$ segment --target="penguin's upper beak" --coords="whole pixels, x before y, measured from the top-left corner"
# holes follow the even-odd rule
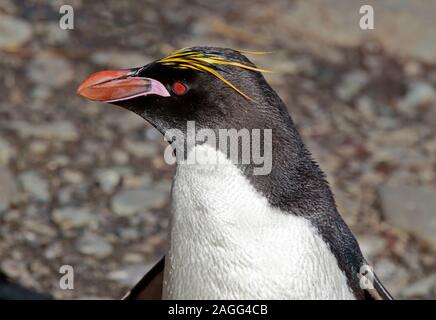
[[[171,96],[170,94],[163,84],[157,80],[138,76],[139,67],[134,69],[111,70],[101,71],[93,74],[80,84],[80,85],[76,93],[88,99],[97,101],[110,102],[120,101],[153,94],[165,97]]]

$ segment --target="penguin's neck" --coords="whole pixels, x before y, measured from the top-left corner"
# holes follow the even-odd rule
[[[233,113],[224,121],[224,126],[228,128],[234,128],[237,132],[246,128],[252,132],[254,130],[271,131],[271,154],[264,154],[265,161],[271,161],[271,171],[266,174],[257,174],[254,163],[239,165],[240,170],[258,192],[267,198],[271,206],[296,215],[303,215],[308,217],[321,211],[336,214],[336,207],[334,199],[324,174],[307,149],[291,118],[285,105],[277,95],[268,86],[270,90],[262,104],[256,108],[249,106],[241,106],[231,109]],[[263,133],[260,143],[268,144]],[[268,148],[259,147],[268,152]]]
[[[270,205],[286,212],[300,216],[304,216],[310,219],[312,215],[322,212],[329,213],[337,213],[334,198],[324,174],[307,149],[304,144],[290,117],[288,120],[276,125],[273,131],[272,161],[271,172],[267,175],[258,175],[254,174],[250,167],[243,170],[243,174],[247,177],[256,190],[267,198]]]

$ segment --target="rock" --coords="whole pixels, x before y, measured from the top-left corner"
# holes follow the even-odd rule
[[[36,84],[31,93],[32,100],[39,103],[34,103],[30,106],[35,109],[41,109],[46,106],[43,102],[42,104],[41,101],[45,102],[47,100],[51,97],[52,93],[50,89],[46,86],[44,85]]]
[[[99,51],[91,55],[91,60],[95,63],[102,66],[108,66],[116,68],[126,68],[139,67],[145,65],[155,59],[153,59],[145,55],[142,55],[134,52],[118,51],[110,51],[107,50],[103,51]]]
[[[17,131],[20,135],[24,139],[32,137],[51,140],[70,141],[74,141],[78,139],[78,134],[77,130],[73,124],[67,121],[62,121],[52,122],[48,124],[35,125],[22,121],[16,121],[6,126]]]
[[[421,257],[422,255],[418,248],[414,245],[409,245],[408,247],[405,243],[406,239],[403,238],[402,244],[400,239],[395,245],[391,246],[395,251],[400,253],[403,257],[407,257],[404,261],[404,266],[413,271],[418,272],[418,270],[422,270],[422,261]]]
[[[406,270],[402,267],[390,260],[386,258],[381,258],[374,266],[374,270],[376,274],[389,291],[394,297],[400,293],[409,281],[410,276]]]
[[[52,273],[53,272],[51,268],[44,262],[38,260],[34,260],[29,263],[29,269],[32,273],[34,272],[40,275],[41,276],[50,276]]]
[[[64,205],[67,204],[72,201],[73,197],[74,189],[72,186],[68,186],[63,188],[62,188],[57,191],[57,196],[59,203]]]
[[[70,169],[66,169],[62,170],[62,176],[64,179],[66,181],[71,184],[79,184],[84,182],[84,178],[83,174],[79,171]]]
[[[408,298],[431,298],[431,292],[435,287],[436,289],[436,273],[431,274],[431,275],[419,280],[416,282],[409,285],[403,290],[402,291],[402,295]]]
[[[160,223],[162,219],[161,214],[157,213],[159,214],[156,215],[152,213],[150,213],[144,216],[144,225],[145,229],[155,230],[153,229]]]
[[[70,63],[65,59],[59,56],[52,54],[47,53],[43,53],[36,56],[31,62],[28,68],[28,76],[32,81],[41,85],[42,84],[52,88],[60,88],[64,86],[74,78],[74,74],[73,69]]]
[[[153,127],[148,127],[146,130],[146,138],[151,141],[163,141],[163,137],[161,133],[156,129]]]
[[[29,149],[33,154],[40,155],[46,153],[49,147],[49,146],[45,141],[41,141],[37,140],[36,141],[32,141],[30,144]]]
[[[66,31],[59,28],[59,24],[56,20],[56,22],[51,22],[44,25],[43,29],[44,35],[44,39],[48,44],[53,45],[62,45],[66,43],[69,39],[69,32],[66,32]]]
[[[375,14],[375,30],[363,30],[359,28],[359,20],[362,15],[358,13],[363,2],[342,0],[332,0],[330,6],[326,6],[325,1],[321,0],[298,1],[293,8],[278,15],[275,21],[283,29],[298,35],[306,42],[318,49],[318,52],[322,52],[323,44],[336,47],[355,47],[368,42],[368,31],[375,40],[389,55],[418,59],[433,64],[436,60],[436,45],[433,31],[436,27],[435,18],[429,13],[434,11],[434,3],[427,1],[413,1],[409,2],[395,1],[371,1]],[[401,28],[404,24],[408,26],[406,31]],[[393,30],[401,30],[401,32],[393,32]],[[310,25],[306,21],[311,21]]]
[[[18,9],[12,0],[2,0],[4,1],[0,2],[0,11],[5,13],[8,14],[13,15],[17,13]]]
[[[37,219],[38,215],[40,215],[40,211],[37,203],[32,203],[28,204],[25,210],[25,212],[26,216]]]
[[[375,147],[381,144],[383,145],[383,149],[387,147],[391,147],[402,146],[409,147],[409,148],[414,146],[419,142],[420,138],[419,129],[411,127],[413,128],[398,128],[390,132],[385,132],[382,134],[376,134],[372,135],[370,143],[376,143]]]
[[[436,210],[436,188],[424,187],[418,187],[396,186],[385,185],[379,188],[379,192],[384,218],[390,223],[411,232],[417,236],[425,239],[436,246],[436,220],[434,217]]]
[[[359,112],[364,118],[368,120],[373,120],[376,115],[376,111],[375,113],[376,107],[374,106],[374,102],[371,97],[367,96],[363,96],[359,97],[356,102],[356,106]]]
[[[15,202],[18,198],[18,192],[14,177],[11,174],[6,168],[0,166],[0,213],[4,211],[9,208],[11,204]]]
[[[85,234],[77,243],[77,248],[79,252],[86,255],[93,256],[100,259],[103,258],[108,257],[113,251],[112,245],[105,239],[97,235],[91,234]]]
[[[0,15],[0,49],[6,50],[10,50],[14,51],[18,49],[32,38],[32,27],[29,23],[22,19],[20,19],[10,16],[4,15]]]
[[[411,60],[413,61],[409,61],[405,62],[404,67],[404,71],[407,77],[416,78],[421,75],[422,75],[423,69],[422,65],[419,62],[415,61]]]
[[[97,181],[102,189],[104,191],[107,193],[111,193],[120,182],[121,178],[120,174],[117,171],[109,169],[101,169],[97,171],[96,176]]]
[[[345,101],[349,101],[369,82],[368,75],[363,71],[359,70],[355,70],[346,74],[342,79],[340,84],[337,88],[336,92],[339,98]]]
[[[383,251],[386,247],[386,245],[385,241],[382,237],[378,236],[365,234],[357,237],[358,239],[359,245],[364,257],[371,261],[376,256],[383,252]]]
[[[0,211],[0,218],[2,222],[2,224],[0,227],[0,237],[1,237],[5,238],[10,232],[9,222],[10,223],[20,222],[20,214],[17,210],[11,209],[7,209],[3,211]]]
[[[173,181],[167,180],[161,180],[163,181],[159,181],[156,185],[155,188],[160,191],[165,193],[168,194],[171,192],[172,182]]]
[[[37,221],[33,218],[31,219],[26,219],[21,221],[22,226],[27,230],[39,234],[37,235],[45,236],[49,238],[54,238],[56,235],[56,230],[51,226],[41,222]]]
[[[131,189],[121,191],[113,197],[111,202],[112,208],[114,212],[121,216],[128,216],[133,215],[140,212],[145,212],[150,209],[162,207],[165,203],[167,199],[167,195],[161,191],[150,189]]]
[[[108,278],[114,280],[127,287],[132,287],[138,283],[142,278],[153,266],[153,264],[137,264],[135,265],[129,266],[123,269],[117,270],[109,273]]]
[[[63,248],[61,244],[58,242],[56,242],[51,244],[45,249],[44,254],[45,257],[50,260],[53,259],[57,258],[61,256],[63,252]]]
[[[146,173],[139,175],[131,175],[126,176],[123,182],[123,186],[128,189],[146,189],[151,188],[151,187],[153,180],[150,174]],[[157,190],[157,185],[153,188]]]
[[[15,155],[15,151],[12,147],[7,140],[5,140],[0,137],[0,165],[7,165],[12,157]]]
[[[147,238],[146,244],[152,248],[154,249],[155,248],[159,246],[160,246],[165,243],[165,240],[163,236],[158,234],[156,234]]]
[[[416,107],[426,103],[436,103],[436,91],[432,85],[426,82],[421,81],[417,81],[411,83],[407,92],[404,98],[400,101],[398,105],[401,111],[402,111],[406,114],[410,115],[414,115],[416,111]]]
[[[129,160],[129,155],[125,152],[124,151],[119,149],[116,149],[112,151],[111,155],[112,159],[115,163],[119,165],[123,165],[127,163]]]
[[[122,132],[127,133],[134,131],[138,129],[146,128],[147,124],[145,120],[138,115],[132,112],[121,112],[123,113],[118,116],[119,117],[113,118],[114,124],[116,124],[120,128]]]
[[[124,240],[128,241],[137,240],[140,236],[139,232],[136,229],[132,228],[121,228],[119,231],[119,236]]]
[[[125,262],[129,264],[138,263],[140,263],[144,261],[144,254],[138,253],[126,253],[123,257],[123,262]]]
[[[89,209],[85,208],[75,207],[65,207],[63,208],[55,209],[53,212],[53,220],[58,224],[65,230],[87,226],[98,223],[95,215],[91,213]]]
[[[23,274],[27,273],[26,266],[26,264],[22,261],[18,261],[10,259],[5,259],[0,262],[1,269],[5,274],[14,279],[18,278]]]
[[[155,145],[150,143],[137,141],[128,140],[126,139],[124,143],[124,145],[127,151],[134,156],[139,158],[143,158],[156,156],[157,152],[157,149]]]
[[[386,145],[383,149],[379,149],[372,160],[376,160],[380,162],[384,162],[389,163],[392,165],[400,165],[403,167],[411,167],[415,166],[421,169],[424,169],[428,160],[425,154],[423,154],[418,151],[414,149],[407,149],[406,147],[392,146]],[[407,174],[407,171],[400,171],[398,172],[394,172],[394,174]],[[413,175],[417,176],[416,173]],[[373,162],[376,164],[378,162]]]
[[[67,156],[63,154],[54,154],[47,164],[47,167],[48,169],[53,171],[59,168],[64,167],[68,165],[70,161],[70,158]]]
[[[24,190],[28,193],[35,199],[39,201],[46,202],[50,200],[50,195],[48,182],[37,173],[32,171],[27,172],[23,173],[19,176],[19,180]]]

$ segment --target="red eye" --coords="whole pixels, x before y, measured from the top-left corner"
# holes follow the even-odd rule
[[[179,82],[175,82],[172,87],[173,92],[178,95],[182,95],[186,93],[188,89],[187,88],[183,83]]]

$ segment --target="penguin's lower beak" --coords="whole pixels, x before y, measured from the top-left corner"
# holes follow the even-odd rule
[[[136,97],[149,95],[153,94],[165,97],[170,96],[169,92],[162,83],[154,79],[137,76],[139,69],[135,69],[111,70],[101,71],[93,74],[80,84],[80,85],[76,93],[88,99],[96,101],[111,102],[121,101],[131,99]]]

